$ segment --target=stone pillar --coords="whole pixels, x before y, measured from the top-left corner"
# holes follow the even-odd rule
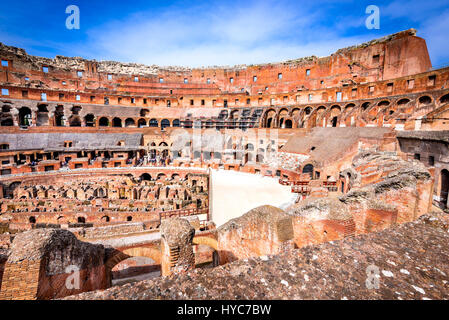
[[[20,122],[19,117],[19,110],[16,108],[15,107],[11,107],[11,113],[13,121],[13,125],[15,126],[19,126]]]
[[[195,264],[195,255],[194,257],[192,242],[195,234],[195,230],[187,220],[179,218],[172,218],[161,221],[161,249],[162,253],[161,262],[161,270],[162,276],[168,276],[174,273],[175,274],[185,272],[194,268]]]
[[[70,126],[69,121],[70,118],[72,114],[71,111],[65,108],[63,114],[64,114],[62,122],[63,126],[68,127]]]
[[[37,121],[38,107],[36,106],[32,106],[34,107],[30,107],[31,113],[31,122],[30,127],[36,127],[37,125]]]
[[[51,126],[55,126],[55,117],[56,105],[50,105],[47,107],[48,113],[48,125]]]

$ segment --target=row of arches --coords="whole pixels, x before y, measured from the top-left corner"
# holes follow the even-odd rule
[[[99,120],[99,127],[106,127],[110,126],[115,127],[133,127],[137,126],[138,128],[145,127],[159,127],[159,123],[158,119],[153,118],[148,121],[143,118],[138,119],[136,125],[136,121],[132,118],[127,118],[124,120],[120,118],[116,117],[111,120],[106,117],[100,117]],[[163,119],[160,121],[160,125],[161,129],[173,126],[174,127],[180,127],[180,119],[175,119],[171,122],[167,119]]]
[[[65,216],[60,216],[56,219],[57,223],[70,223],[70,219]],[[79,217],[74,217],[76,218],[76,223],[81,224],[85,224],[86,222],[86,217],[82,216],[77,216]],[[110,222],[111,220],[110,216],[106,215],[105,215],[101,217],[99,221],[104,223],[105,222]],[[29,218],[28,216],[28,221],[30,224],[34,224],[38,223],[36,216],[30,216]],[[126,219],[127,222],[131,222],[133,221],[133,217],[131,216],[127,216]],[[75,221],[72,221],[72,223],[75,223]]]
[[[316,107],[308,106],[304,108],[294,108],[290,109],[286,108],[276,109],[270,108],[263,114],[261,126],[267,128],[291,128],[296,124],[300,127],[305,126],[305,122],[311,118],[312,122],[308,126],[323,126],[326,124],[330,126],[338,126],[342,112],[346,115],[352,114],[359,108],[354,102],[350,102],[343,107],[338,104],[327,106],[323,105]],[[374,112],[382,111],[389,118],[400,109],[406,107],[412,102],[412,98],[404,97],[398,98],[394,104],[389,99],[381,99],[377,101],[367,101],[360,104],[360,110],[363,119],[363,112],[368,112],[370,115],[365,115],[364,120],[367,120],[366,116],[374,116],[378,114]],[[449,102],[449,94],[446,94],[437,99],[432,98],[429,94],[420,96],[415,100],[418,107],[424,107],[429,105],[437,100],[439,104],[444,104]],[[327,116],[327,122],[322,120],[325,115]]]

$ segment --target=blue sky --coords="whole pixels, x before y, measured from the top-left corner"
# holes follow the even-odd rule
[[[113,60],[161,65],[178,65],[196,67],[202,66],[248,64],[282,61],[311,55],[326,56],[340,48],[356,44],[409,28],[416,28],[419,36],[426,38],[434,67],[449,63],[449,0],[376,1],[320,0],[308,1],[272,0],[222,1],[210,0],[205,1],[131,0],[126,1],[42,0],[38,1],[11,1],[0,10],[0,42],[26,49],[29,54],[50,57],[57,55],[76,56],[99,60]],[[80,30],[69,30],[65,28],[66,7],[73,4],[80,7]],[[380,9],[380,30],[368,30],[365,26],[366,15],[365,10],[368,5],[377,5]]]

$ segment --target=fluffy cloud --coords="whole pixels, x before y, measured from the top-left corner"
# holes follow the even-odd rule
[[[320,23],[320,11],[306,4],[298,7],[298,3],[280,2],[264,2],[257,1],[234,7],[224,4],[218,6],[208,5],[200,5],[184,9],[173,9],[154,15],[149,12],[141,12],[123,20],[117,21],[89,30],[89,44],[79,51],[80,55],[95,57],[108,57],[122,61],[133,61],[148,64],[196,66],[226,65],[263,63],[297,58],[313,54],[321,56],[327,55],[340,48],[369,39],[373,36],[341,37],[332,25]]]

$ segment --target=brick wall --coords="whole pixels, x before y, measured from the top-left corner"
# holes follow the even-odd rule
[[[41,270],[41,260],[34,261],[26,260],[15,263],[6,263],[5,266],[0,294],[0,300],[32,300],[37,299],[37,295],[39,282],[39,277]]]

